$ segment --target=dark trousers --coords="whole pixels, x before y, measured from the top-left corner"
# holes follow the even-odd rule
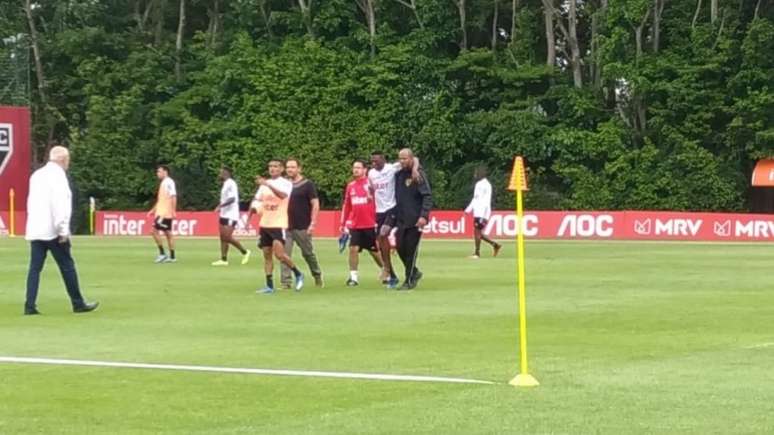
[[[419,271],[416,266],[418,254],[418,248],[422,233],[417,227],[399,227],[396,233],[397,251],[402,262],[405,268],[405,282],[414,282]]]
[[[318,278],[322,273],[317,257],[315,253],[311,235],[308,234],[307,230],[289,229],[286,233],[285,250],[287,255],[292,257],[294,245],[298,245],[307,264],[313,276]],[[283,284],[289,286],[293,282],[291,271],[289,267],[283,263],[282,270],[281,280]]]
[[[69,241],[65,243],[59,243],[58,239],[45,241],[37,240],[31,242],[31,250],[30,263],[27,280],[27,289],[25,306],[28,308],[35,308],[39,285],[40,277],[48,252],[50,251],[58,266],[64,282],[73,307],[78,307],[84,305],[84,301],[80,291],[77,273],[74,261],[71,255],[71,246]]]

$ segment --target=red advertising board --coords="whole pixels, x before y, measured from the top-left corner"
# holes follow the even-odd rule
[[[513,238],[521,228],[527,238],[541,239],[652,240],[719,241],[774,241],[774,215],[746,214],[619,211],[615,212],[593,211],[564,212],[550,211],[527,212],[522,222],[518,222],[513,212],[497,211],[492,216],[485,230],[490,236],[497,238]],[[103,211],[97,213],[96,232],[102,235],[149,235],[152,228],[152,220],[142,212]],[[472,217],[459,211],[437,211],[432,213],[425,231],[425,237],[439,239],[461,239],[473,237]],[[179,212],[173,228],[174,233],[183,236],[214,236],[218,234],[218,216],[212,212]],[[323,237],[338,237],[339,212],[335,211],[321,211],[316,235]],[[235,234],[244,237],[253,237],[257,235],[257,222],[247,222],[247,214],[243,214]]]
[[[26,210],[26,202],[31,161],[30,138],[30,116],[29,109],[25,107],[16,107],[0,106],[0,210],[9,210],[9,190],[14,188],[15,196],[15,210]]]

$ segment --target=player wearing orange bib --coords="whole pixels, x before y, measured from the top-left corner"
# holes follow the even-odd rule
[[[155,261],[157,263],[173,263],[176,261],[175,252],[175,247],[172,229],[173,220],[176,216],[177,196],[175,182],[169,176],[169,168],[165,165],[158,165],[156,172],[157,177],[161,182],[158,189],[156,205],[148,212],[147,216],[154,216],[153,233],[153,238],[159,250],[159,254]],[[169,257],[164,251],[162,235],[166,237],[169,250]]]
[[[270,178],[266,179],[260,176],[256,178],[256,183],[259,187],[255,197],[254,205],[251,209],[251,216],[254,210],[259,216],[260,238],[258,245],[263,250],[266,278],[266,287],[257,291],[258,293],[267,294],[274,293],[273,272],[273,256],[286,265],[293,273],[295,277],[295,290],[300,291],[304,284],[304,276],[284,250],[285,241],[285,232],[288,227],[288,211],[289,199],[293,186],[292,182],[282,177],[284,169],[284,163],[279,160],[270,160],[268,167]]]

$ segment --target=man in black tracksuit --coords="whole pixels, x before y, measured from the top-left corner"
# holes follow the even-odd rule
[[[431,188],[426,175],[422,169],[418,169],[418,179],[412,177],[412,170],[415,163],[412,151],[408,149],[402,149],[399,154],[399,158],[402,168],[396,175],[395,195],[397,204],[395,214],[397,249],[402,262],[405,267],[405,278],[404,283],[398,290],[412,290],[423,276],[416,266],[419,244],[422,230],[427,224],[432,204]]]

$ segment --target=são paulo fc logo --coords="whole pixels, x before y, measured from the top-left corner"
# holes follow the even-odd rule
[[[0,175],[2,175],[13,153],[13,145],[12,124],[0,123]]]

